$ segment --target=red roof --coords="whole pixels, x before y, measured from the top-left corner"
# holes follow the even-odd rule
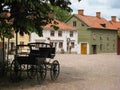
[[[51,23],[53,24],[47,24],[44,28],[48,29],[52,29],[54,28],[50,26],[54,25],[54,22],[58,24],[55,24],[55,26],[59,27],[59,30],[67,30],[72,31],[77,30],[77,29],[67,24],[57,20],[55,20]]]
[[[110,22],[115,28],[120,29],[120,22],[114,21],[116,22],[111,21]]]
[[[84,22],[90,27],[94,28],[98,28],[107,29],[116,30],[116,27],[111,24],[110,22],[105,19],[101,17],[99,18],[95,16],[93,16],[81,15],[75,14],[75,16],[82,20]]]

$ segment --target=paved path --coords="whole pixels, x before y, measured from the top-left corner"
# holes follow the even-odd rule
[[[61,72],[59,77],[57,81],[54,82],[50,81],[49,75],[46,81],[41,85],[38,85],[38,84],[31,86],[29,83],[27,86],[23,84],[22,84],[19,86],[14,88],[14,90],[120,90],[120,57],[119,55],[111,54],[107,54],[89,55],[85,55],[67,54],[60,54],[56,55],[55,59],[58,59],[61,65]],[[11,89],[13,90],[13,88]]]

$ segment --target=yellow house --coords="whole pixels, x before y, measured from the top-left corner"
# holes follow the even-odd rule
[[[14,33],[14,37],[13,38],[8,40],[9,39],[5,39],[5,48],[7,49],[9,45],[9,52],[12,53],[15,51],[16,45],[16,33]],[[24,36],[22,36],[19,34],[17,34],[18,39],[17,40],[17,44],[20,45],[27,45],[28,44],[30,39],[28,34],[24,34]]]

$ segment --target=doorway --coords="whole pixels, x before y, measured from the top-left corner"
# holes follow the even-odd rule
[[[98,53],[97,52],[96,48],[97,50],[96,46],[97,47],[96,45],[92,45],[92,53],[94,54]]]
[[[87,54],[87,43],[81,43],[81,54]]]

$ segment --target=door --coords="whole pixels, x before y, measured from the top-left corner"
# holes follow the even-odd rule
[[[81,54],[87,54],[87,43],[81,43]]]
[[[120,55],[120,38],[118,38],[117,43],[118,41],[117,45],[118,43],[117,48],[117,54]]]
[[[93,52],[91,53],[96,54],[97,53],[96,50],[96,45],[92,45],[92,50]]]

